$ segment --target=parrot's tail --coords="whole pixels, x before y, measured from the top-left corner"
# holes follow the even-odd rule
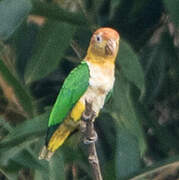
[[[69,125],[69,123],[62,123],[54,133],[50,139],[47,146],[44,146],[39,156],[39,159],[45,159],[49,161],[52,156],[57,149],[63,144],[66,139],[70,134],[70,133],[74,131],[75,127],[78,124],[76,124],[72,126]]]

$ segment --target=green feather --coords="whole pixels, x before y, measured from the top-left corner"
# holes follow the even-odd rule
[[[88,64],[84,61],[83,60],[79,66],[78,66],[72,71],[71,72],[65,80],[63,85],[60,91],[54,106],[53,107],[52,112],[51,112],[49,121],[48,126],[49,127],[59,124],[66,118],[68,114],[76,103],[84,93],[87,89],[89,84],[89,78],[90,76]]]
[[[104,104],[106,104],[109,100],[111,97],[113,93],[113,87],[108,93],[105,99]]]

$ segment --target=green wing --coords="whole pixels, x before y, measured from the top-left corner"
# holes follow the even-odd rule
[[[108,93],[105,99],[104,105],[105,104],[109,101],[110,97],[111,98],[113,91],[113,87]]]
[[[88,66],[86,62],[84,61],[83,60],[79,66],[78,66],[72,71],[71,72],[65,80],[63,85],[60,91],[54,106],[50,115],[49,124],[48,122],[48,127],[56,125],[61,123],[68,114],[75,104],[77,102],[87,89],[89,84],[89,79],[90,75]]]

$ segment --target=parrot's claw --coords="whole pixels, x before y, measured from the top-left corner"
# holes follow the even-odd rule
[[[84,112],[83,117],[84,121],[88,121],[92,119],[94,119],[94,118],[96,115],[96,113],[94,112],[90,114],[85,114]]]
[[[86,144],[91,144],[97,141],[98,137],[96,132],[95,130],[93,136],[87,138],[85,137],[83,141],[85,145]]]

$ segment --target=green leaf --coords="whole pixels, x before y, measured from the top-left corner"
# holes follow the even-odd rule
[[[160,37],[160,41],[159,41],[153,45],[152,46],[147,44],[143,49],[143,51],[141,51],[141,62],[142,62],[145,75],[146,89],[145,95],[143,98],[143,102],[145,102],[145,104],[152,104],[155,98],[163,91],[164,95],[166,93],[166,89],[165,91],[162,90],[168,88],[168,81],[166,81],[167,78],[169,65],[173,63],[175,64],[175,67],[177,67],[177,63],[174,62],[178,60],[176,57],[176,54],[173,43],[173,39],[168,32],[165,31],[161,33]]]
[[[178,14],[179,1],[177,0],[168,1],[170,0],[164,0],[164,2],[165,6],[168,11],[170,16],[171,16],[171,18],[176,26],[179,27],[179,12]]]
[[[111,0],[110,3],[110,18],[112,18],[116,12],[117,8],[120,6],[121,0]]]
[[[13,165],[21,167],[29,168],[34,169],[36,169],[45,173],[46,172],[49,170],[45,168],[40,162],[37,158],[35,158],[33,154],[29,151],[24,149],[25,150],[23,150],[18,153],[13,157],[9,160],[7,167],[10,168],[10,166],[13,170],[14,169]]]
[[[115,162],[116,164],[116,158],[115,160],[116,157],[112,160],[108,161],[107,162],[104,166],[103,164],[103,169],[104,169],[102,173],[103,177],[104,180],[110,180],[108,179],[112,180],[116,180],[116,170],[118,171],[118,169],[116,169],[116,165]]]
[[[59,176],[60,178],[60,180],[64,180],[66,179],[65,176],[64,161],[62,154],[63,153],[56,153],[52,158],[52,159],[49,163],[49,179],[55,180],[59,180]]]
[[[9,148],[17,148],[21,149],[20,143],[21,144],[25,142],[30,141],[36,138],[41,135],[46,131],[47,127],[47,123],[49,115],[49,112],[47,112],[34,118],[26,121],[20,124],[16,127],[8,134],[6,138],[4,138],[2,142],[0,144],[0,152],[3,152],[9,150]]]
[[[69,24],[64,23],[60,23],[56,21],[48,21],[39,33],[38,41],[38,44],[32,57],[28,62],[27,67],[26,65],[25,79],[26,83],[30,83],[33,81],[38,80],[46,76],[57,68],[57,66],[64,55],[65,51],[69,46],[71,40],[73,36],[75,31],[75,27]]]
[[[146,145],[145,138],[141,124],[142,119],[141,112],[137,112],[136,106],[139,102],[139,98],[140,94],[139,90],[130,82],[126,78],[122,72],[116,71],[116,79],[112,96],[111,103],[109,109],[109,113],[115,121],[116,123],[117,136],[116,139],[117,144],[116,145],[115,161],[116,166],[115,167],[116,179],[124,179],[132,175],[140,170],[141,166],[141,155],[143,155],[146,149]],[[134,94],[134,89],[139,93]],[[133,96],[134,96],[135,94],[135,101]]]
[[[33,7],[31,13],[32,14],[43,16],[44,16],[51,19],[51,20],[55,20],[63,22],[67,22],[71,24],[78,25],[87,25],[87,22],[84,16],[84,15],[78,13],[74,13],[66,11],[55,4],[51,3],[42,3],[35,0],[32,0],[32,3]]]
[[[9,148],[4,147],[1,149],[0,150],[0,167],[7,167],[10,159],[14,157],[17,153],[21,152],[22,150],[27,148],[28,147],[37,140],[33,139],[31,140],[25,141],[20,144],[16,146],[15,147],[12,143],[12,147],[10,144],[8,147]],[[20,169],[19,168],[18,166],[16,170]],[[9,170],[12,168],[10,166],[10,169],[6,169]]]
[[[40,172],[41,171],[35,170],[34,176],[34,180],[48,180],[48,178],[46,174],[45,172],[43,176]],[[45,177],[44,178],[44,176],[45,176]]]
[[[141,123],[143,119],[140,118],[142,117],[139,113],[136,108],[136,104],[139,103],[136,99],[134,102],[132,95],[132,91],[131,84],[129,81],[128,82],[122,73],[117,72],[116,76],[116,80],[114,88],[114,92],[112,98],[112,111],[111,109],[110,114],[118,123],[119,127],[125,129],[131,134],[135,136],[137,140],[141,155],[145,152],[146,148],[145,137],[143,133],[143,131]]]
[[[7,151],[3,153],[1,153],[1,159],[0,166],[3,171],[3,174],[8,177],[9,175],[11,178],[11,173],[13,177],[13,175],[18,174],[19,170],[20,170],[23,168],[27,168],[31,169],[38,170],[44,180],[48,178],[45,178],[44,177],[44,173],[48,177],[48,164],[38,160],[38,155],[28,147],[26,142],[26,147],[19,146],[19,148],[11,148]],[[35,143],[34,145],[36,145]],[[5,173],[4,171],[5,169]]]
[[[24,19],[28,14],[29,13],[32,6],[29,0],[2,0],[0,3],[0,39],[5,40],[15,31],[22,22]]]
[[[9,179],[7,180],[18,180],[18,172],[16,171],[11,171],[3,167],[0,167],[0,172],[7,178]]]
[[[9,132],[11,132],[13,130],[13,126],[10,125],[9,122],[5,121],[4,119],[0,119],[0,126],[7,130]]]
[[[139,103],[136,98],[134,102],[132,95],[133,90],[132,87],[134,87],[126,78],[122,72],[117,71],[116,74],[116,80],[113,93],[112,100],[112,109],[110,110],[110,114],[116,121],[116,128],[118,133],[117,140],[117,148],[116,155],[115,160],[116,158],[116,173],[117,179],[122,179],[128,177],[137,172],[140,168],[141,155],[143,155],[146,149],[146,145],[145,138],[141,124],[142,119],[140,115],[136,109],[135,104]]]
[[[169,179],[173,180],[178,177],[179,160],[179,156],[175,156],[171,158],[161,162],[155,163],[152,167],[142,170],[143,172],[136,176],[130,179],[133,180],[145,180],[162,179]]]
[[[27,155],[23,153],[24,151],[22,150],[27,150],[30,146],[30,144],[32,148],[32,143],[39,143],[35,145],[37,145],[40,143],[36,140],[38,140],[40,135],[44,134],[47,128],[47,122],[49,114],[50,113],[45,113],[33,119],[25,121],[25,122],[19,125],[15,128],[1,141],[0,146],[0,167],[4,168],[9,172],[11,172],[11,169],[15,171],[19,170],[22,166],[27,166],[27,164],[25,165],[25,161],[31,159],[29,163],[29,164],[32,163],[35,169],[37,165],[42,174],[44,173],[44,168],[46,168],[43,163],[37,164],[35,163],[40,161],[36,159],[38,157],[37,153],[39,153],[39,149],[38,148],[38,152],[34,152],[36,158],[32,157],[28,153]],[[22,156],[27,159],[23,161],[23,157],[21,160],[21,156]],[[42,168],[39,166],[43,166]]]
[[[144,75],[143,70],[141,64],[139,63],[138,56],[134,52],[130,46],[123,40],[121,40],[119,50],[117,64],[118,62],[120,66],[123,73],[126,78],[140,89],[143,94],[145,90],[145,86]]]
[[[3,88],[6,89],[6,93],[8,96],[8,97],[12,98],[11,100],[18,105],[19,103],[22,108],[28,115],[30,118],[33,114],[33,111],[32,98],[27,91],[25,87],[21,85],[21,84],[13,75],[9,70],[1,59],[0,60],[0,71],[1,87],[5,87]],[[9,89],[9,95],[7,90],[7,89]]]
[[[127,131],[123,129],[119,129],[118,132],[117,140],[116,157],[116,167],[117,179],[122,179],[130,176],[140,170],[141,166],[140,152],[137,140],[134,135],[131,134]]]

